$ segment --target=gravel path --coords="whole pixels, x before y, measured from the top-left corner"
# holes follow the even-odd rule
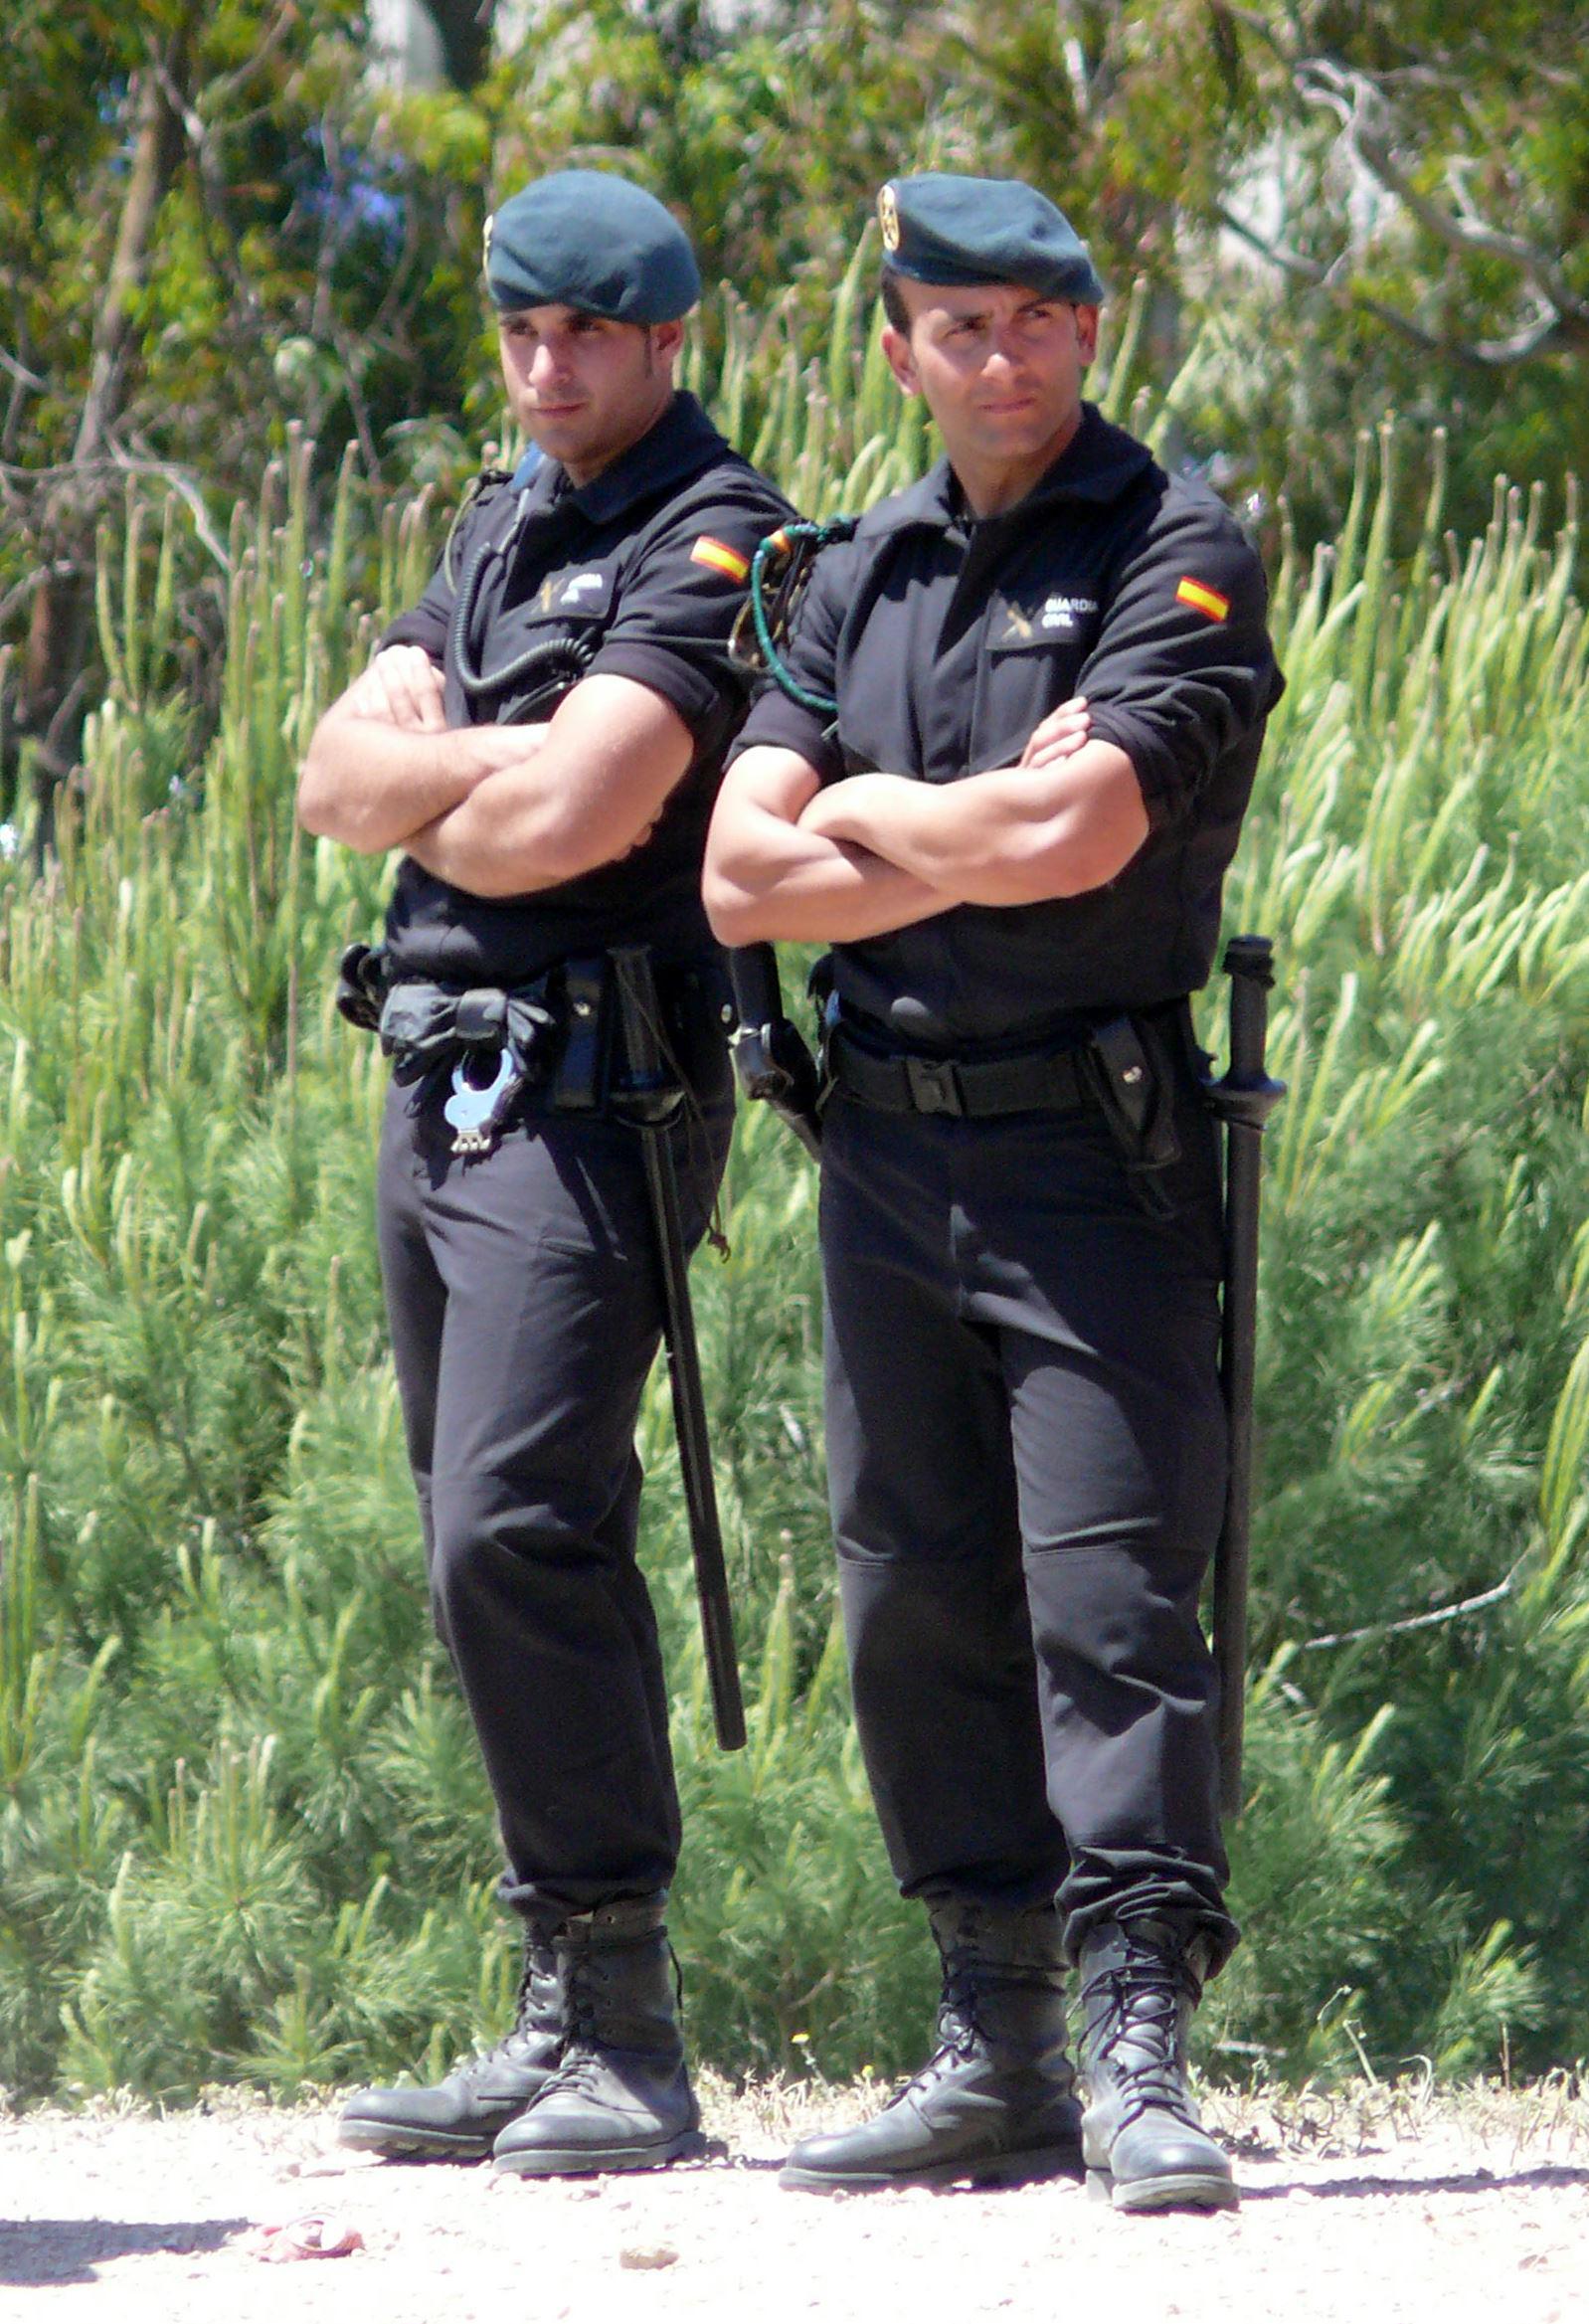
[[[398,2166],[339,2152],[330,2110],[275,2110],[219,2097],[214,2108],[162,2117],[116,2106],[0,2118],[0,2317],[47,2324],[88,2316],[178,2324],[293,2318],[293,2324],[628,2324],[714,2317],[763,2324],[820,2318],[955,2324],[981,2317],[1044,2324],[1219,2317],[1221,2324],[1381,2324],[1381,2320],[1486,2317],[1494,2324],[1589,2324],[1589,2103],[1564,2079],[1528,2092],[1476,2088],[1451,2098],[1378,2086],[1332,2100],[1212,2101],[1209,2118],[1234,2141],[1245,2201],[1238,2215],[1123,2219],[1069,2184],[978,2194],[963,2191],[826,2199],[780,2191],[775,2166],[791,2134],[855,2116],[855,2094],[702,2091],[708,2128],[723,2150],[704,2164],[630,2179],[539,2185],[495,2177],[486,2166]],[[265,2265],[275,2230],[311,2215],[356,2232],[362,2245],[343,2258]]]

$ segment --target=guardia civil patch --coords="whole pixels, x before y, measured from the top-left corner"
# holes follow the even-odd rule
[[[1217,591],[1189,576],[1180,578],[1175,594],[1176,602],[1193,608],[1217,623],[1227,619],[1230,611],[1230,601]]]
[[[691,561],[713,568],[737,582],[744,582],[749,574],[750,561],[730,546],[710,536],[703,535],[696,540],[690,552]]]

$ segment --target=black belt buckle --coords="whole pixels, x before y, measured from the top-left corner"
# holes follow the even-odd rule
[[[965,1116],[965,1107],[956,1062],[908,1055],[903,1060],[907,1085],[914,1110],[923,1115]]]

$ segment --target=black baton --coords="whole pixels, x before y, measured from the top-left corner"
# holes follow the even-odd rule
[[[1267,996],[1273,983],[1271,940],[1250,934],[1232,939],[1222,962],[1229,979],[1229,1066],[1223,1078],[1208,1085],[1209,1103],[1225,1127],[1224,1270],[1220,1368],[1228,1438],[1228,1476],[1223,1522],[1213,1561],[1213,1655],[1219,1682],[1218,1743],[1221,1811],[1233,1819],[1241,1809],[1253,1437],[1253,1414],[1260,1208],[1261,1142],[1267,1117],[1286,1089],[1266,1074]]]
[[[683,1090],[665,1065],[660,1036],[661,1019],[651,960],[644,947],[626,947],[612,952],[627,1074],[618,1094],[620,1108],[639,1130],[662,1293],[665,1343],[717,1741],[725,1752],[743,1747],[747,1739],[731,1608],[712,1467],[674,1161],[667,1131],[683,1105]]]
[[[815,1063],[801,1035],[785,1014],[776,952],[770,943],[732,949],[727,958],[735,997],[737,1026],[730,1042],[737,1078],[748,1099],[767,1101],[815,1160],[820,1156],[819,1082]]]

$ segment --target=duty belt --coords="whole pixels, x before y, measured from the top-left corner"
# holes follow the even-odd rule
[[[1183,998],[1134,1017],[1122,1013],[1097,1024],[1080,1044],[994,1057],[938,1057],[870,1050],[839,1017],[828,1025],[824,1062],[827,1084],[880,1111],[977,1120],[1027,1113],[1065,1114],[1097,1106],[1114,1140],[1134,1192],[1149,1212],[1163,1216],[1174,1206],[1163,1175],[1181,1157],[1172,1104],[1173,1070],[1160,1035],[1175,1023],[1189,1040],[1189,1016]]]
[[[869,1051],[840,1021],[829,1029],[825,1058],[826,1074],[832,1086],[881,1111],[977,1119],[1030,1111],[1068,1112],[1077,1109],[1095,1094],[1084,1063],[1086,1052],[1078,1048],[1023,1053],[1001,1058],[956,1058],[897,1053],[882,1056]]]
[[[363,945],[350,947],[342,959],[337,1000],[341,1012],[360,1027],[376,1030],[401,1082],[450,1067],[450,1090],[441,1112],[455,1134],[452,1152],[466,1159],[490,1154],[518,1097],[531,1084],[550,1083],[551,1101],[560,1112],[592,1112],[606,1095],[607,996],[612,967],[606,954],[569,960],[520,987],[452,986],[413,977],[389,981],[384,955]]]
[[[352,946],[343,956],[336,1004],[349,1021],[378,1033],[399,1082],[451,1073],[442,1115],[454,1132],[452,1152],[467,1160],[490,1154],[523,1092],[536,1090],[539,1103],[558,1114],[596,1113],[607,1105],[614,1068],[614,960],[608,952],[565,959],[531,982],[514,987],[449,985],[419,978],[391,978],[381,950]],[[657,1036],[671,1065],[687,1085],[690,1070],[677,1059],[694,1053],[699,1025],[724,1023],[726,986],[714,964],[700,960],[665,965],[656,975],[663,991]]]
[[[450,1089],[442,1107],[443,1117],[453,1131],[452,1154],[466,1160],[491,1154],[513,1107],[526,1087],[544,1077],[555,1053],[554,1042],[570,1023],[570,1001],[544,977],[512,989],[484,986],[456,990],[419,980],[398,982],[387,994],[379,1025],[382,1046],[393,1059],[400,1080],[451,1062]],[[597,1014],[604,978],[597,974],[595,998],[573,1003],[588,1017]],[[595,1102],[596,1076],[593,1059],[591,1103]]]

